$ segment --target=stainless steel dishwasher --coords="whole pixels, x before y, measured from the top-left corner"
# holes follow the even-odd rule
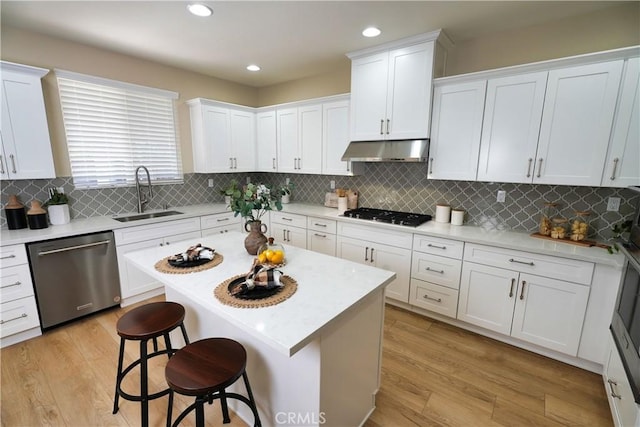
[[[45,329],[94,312],[120,304],[120,287],[115,242],[113,232],[109,231],[27,244],[27,248],[41,325]]]

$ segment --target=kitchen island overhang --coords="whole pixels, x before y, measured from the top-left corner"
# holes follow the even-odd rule
[[[185,241],[134,252],[125,255],[133,264],[165,285],[166,300],[182,303],[187,311],[185,322],[191,340],[217,336],[233,338],[244,345],[248,354],[248,371],[262,420],[264,425],[361,425],[375,407],[375,394],[379,386],[384,312],[384,287],[395,278],[395,273],[286,245],[286,264],[281,270],[298,282],[298,289],[290,298],[274,306],[255,308],[237,308],[225,305],[216,299],[213,293],[216,286],[228,279],[248,271],[253,259],[244,249],[242,233],[229,233],[224,235],[204,237],[197,242]],[[181,251],[196,243],[213,248],[225,258],[219,266],[198,273],[168,274],[155,270],[154,264],[165,257]],[[247,423],[252,424],[251,414],[241,406],[234,408]]]

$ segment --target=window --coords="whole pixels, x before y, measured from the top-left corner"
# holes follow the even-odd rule
[[[134,173],[137,167],[143,165],[147,167],[153,183],[183,183],[183,176],[176,127],[174,103],[178,93],[64,71],[56,70],[71,170],[75,188],[99,188],[135,185]]]

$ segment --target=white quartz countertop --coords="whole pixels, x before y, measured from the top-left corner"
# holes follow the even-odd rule
[[[557,242],[531,237],[529,232],[491,230],[469,225],[457,226],[430,221],[416,228],[341,217],[336,209],[318,205],[292,203],[283,205],[283,211],[288,212],[389,229],[408,233],[412,233],[500,247],[592,262],[621,268],[624,262],[624,256],[620,253],[609,254],[606,249],[594,247],[583,247],[561,242]],[[169,210],[177,210],[184,214],[130,222],[119,222],[108,216],[74,220],[70,224],[53,226],[40,230],[12,230],[2,229],[0,236],[0,245],[18,244],[128,227],[224,212],[228,209],[224,203],[174,207]]]
[[[280,269],[298,282],[297,291],[288,299],[274,306],[258,308],[237,308],[222,304],[214,295],[214,289],[222,282],[239,274],[244,274],[250,269],[254,257],[248,254],[244,247],[245,234],[237,232],[205,237],[197,241],[185,241],[172,243],[171,247],[156,247],[126,254],[128,260],[170,288],[187,296],[196,304],[200,304],[285,355],[291,356],[318,336],[326,326],[339,319],[342,314],[353,308],[367,296],[390,283],[397,276],[392,272],[332,257],[286,245],[286,265]],[[170,274],[158,272],[154,267],[156,262],[176,252],[177,248],[185,249],[196,243],[213,248],[225,258],[221,264],[208,270],[185,274]]]
[[[0,244],[4,246],[66,237],[77,235],[118,229],[155,223],[175,220],[211,214],[227,212],[229,208],[223,203],[207,204],[168,208],[168,210],[181,212],[182,214],[127,222],[121,222],[114,219],[116,217],[121,217],[133,215],[138,215],[135,212],[110,216],[101,216],[79,219],[72,219],[70,223],[62,225],[50,225],[46,229],[32,230],[27,228],[18,230],[1,229],[0,234]],[[151,210],[144,213],[160,212]]]

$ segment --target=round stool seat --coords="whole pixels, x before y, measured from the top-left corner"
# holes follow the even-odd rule
[[[189,344],[177,352],[168,362],[165,369],[165,375],[167,382],[172,389],[184,395],[195,396],[208,394],[223,390],[235,382],[245,372],[246,362],[246,351],[241,344],[233,340],[225,338],[208,338]]]
[[[254,426],[260,427],[261,423],[256,403],[253,396],[246,371],[247,354],[243,346],[234,340],[226,338],[207,338],[187,345],[174,354],[168,362],[165,368],[165,377],[170,389],[167,422],[167,426],[176,427],[191,411],[195,411],[195,427],[205,427],[204,403],[212,404],[214,400],[220,399],[224,425],[230,423],[230,419],[227,399],[234,399],[246,404],[254,415]],[[171,425],[171,417],[173,401],[173,392],[188,396],[195,396],[195,402],[185,409]],[[243,378],[247,396],[225,390],[241,377]]]
[[[118,321],[116,327],[118,335],[126,339],[133,340],[145,340],[160,336],[166,332],[172,330],[183,323],[185,315],[185,310],[183,306],[177,303],[171,302],[158,302],[147,304],[136,308],[123,315]]]

